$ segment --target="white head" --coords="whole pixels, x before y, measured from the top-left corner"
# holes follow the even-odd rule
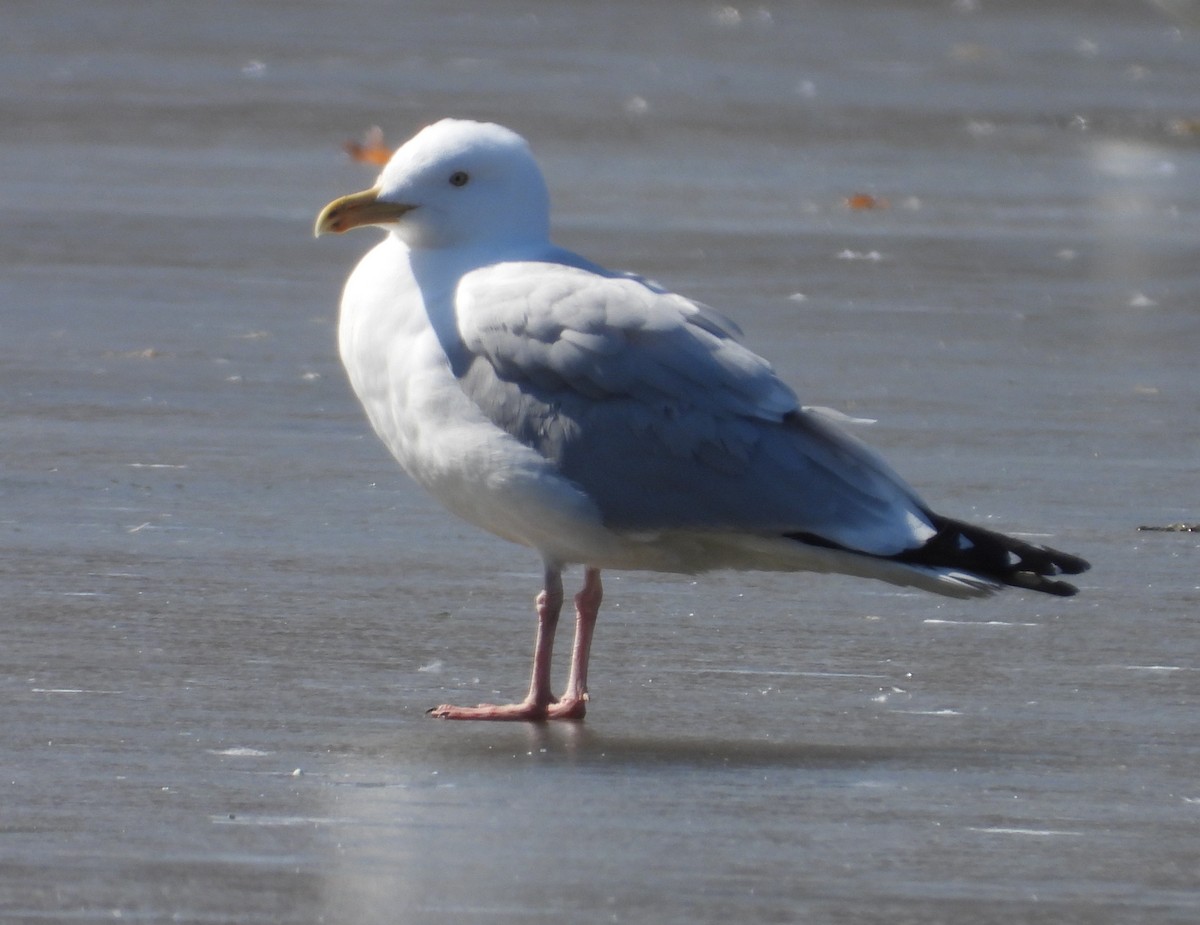
[[[549,198],[544,180],[526,141],[511,130],[495,124],[446,119],[423,129],[394,153],[372,189],[333,201],[318,215],[315,234],[338,233],[363,225],[383,225],[414,249],[546,242],[549,234]]]

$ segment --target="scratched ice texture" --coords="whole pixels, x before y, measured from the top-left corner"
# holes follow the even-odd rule
[[[1200,523],[1200,30],[1188,2],[687,3],[383,3],[72,3],[6,3],[0,33],[0,665],[0,919],[5,922],[362,923],[1192,923],[1200,919],[1200,567],[1196,532],[1137,529]],[[372,435],[343,378],[333,340],[339,287],[374,232],[314,242],[310,223],[323,203],[372,180],[341,148],[375,124],[395,143],[443,114],[502,121],[529,137],[550,179],[557,240],[608,265],[639,271],[730,313],[806,401],[879,421],[860,430],[941,510],[1076,551],[1095,562],[1079,597],[957,602],[832,576],[611,574],[592,662],[593,704],[584,725],[482,726],[428,720],[433,704],[520,696],[528,670],[538,559],[452,519],[407,482]]]

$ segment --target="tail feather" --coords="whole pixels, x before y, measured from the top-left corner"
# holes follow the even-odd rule
[[[895,561],[917,566],[956,569],[1004,584],[1059,596],[1075,595],[1078,589],[1069,582],[1058,580],[1056,576],[1080,574],[1090,568],[1090,564],[1082,558],[1047,547],[1028,543],[1000,533],[952,519],[930,514],[931,522],[938,532],[921,546],[891,557]]]

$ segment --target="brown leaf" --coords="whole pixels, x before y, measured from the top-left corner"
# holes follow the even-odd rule
[[[386,146],[382,129],[377,126],[373,126],[364,133],[361,141],[348,141],[342,146],[353,161],[379,166],[383,166],[388,162],[392,154],[391,149]]]
[[[855,193],[843,199],[843,204],[848,208],[855,211],[877,209],[886,209],[890,207],[890,203],[887,199],[860,192],[861,193]]]

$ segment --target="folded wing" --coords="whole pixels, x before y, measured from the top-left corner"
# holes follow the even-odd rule
[[[877,455],[830,423],[827,416],[805,410],[767,362],[737,341],[737,328],[710,309],[636,279],[610,276],[556,263],[502,263],[466,274],[458,286],[456,305],[459,333],[468,358],[459,368],[462,388],[495,424],[548,459],[593,499],[609,528],[634,531],[689,529],[793,536],[879,556],[891,556],[919,546],[936,533],[922,501]]]

